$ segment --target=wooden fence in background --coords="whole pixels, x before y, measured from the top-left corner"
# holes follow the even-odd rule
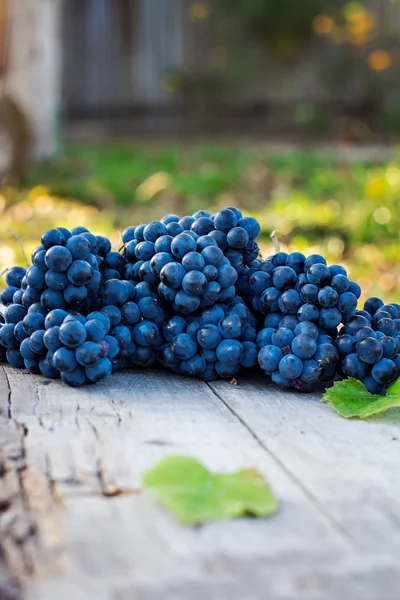
[[[206,20],[200,22],[190,19],[190,10],[193,0],[66,0],[63,21],[64,58],[63,75],[66,114],[88,116],[145,110],[172,111],[182,106],[182,95],[169,90],[167,74],[176,72],[206,75],[213,72],[218,81],[218,73],[210,64],[210,57],[218,51],[218,42]],[[262,67],[249,85],[238,87],[228,94],[231,105],[256,105],[260,103],[282,105],[306,102],[315,103],[362,101],[365,91],[365,78],[361,72],[334,86],[328,84],[329,70],[335,63],[334,53],[338,50],[316,39],[309,47],[302,49],[301,58],[285,69],[272,57],[266,57]],[[385,0],[367,0],[366,5],[371,7],[381,27],[387,32],[400,35],[400,6]],[[248,44],[241,37],[238,30],[238,44]]]

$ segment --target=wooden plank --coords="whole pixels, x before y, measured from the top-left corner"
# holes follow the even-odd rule
[[[400,477],[398,471],[400,455],[400,412],[396,411],[366,421],[342,419],[328,406],[321,403],[319,394],[302,395],[285,391],[271,385],[266,385],[266,378],[241,378],[238,386],[231,386],[222,381],[210,384],[211,388],[252,433],[262,446],[271,453],[290,477],[305,489],[310,496],[350,538],[356,547],[365,551],[378,552],[400,550]]]
[[[134,590],[156,595],[167,586],[178,597],[187,598],[187,581],[206,582],[204,589],[208,594],[225,586],[233,592],[236,573],[243,564],[242,584],[243,592],[249,571],[258,571],[260,563],[270,566],[261,577],[278,588],[287,577],[286,565],[295,561],[300,572],[315,571],[316,558],[325,566],[342,559],[350,550],[348,541],[330,521],[310,503],[306,493],[284,473],[280,466],[204,383],[163,372],[142,372],[122,373],[108,382],[81,390],[70,389],[55,381],[48,381],[5,367],[11,390],[11,413],[13,420],[28,430],[24,440],[28,464],[34,465],[52,484],[54,507],[63,525],[63,545],[72,571],[63,577],[67,596],[76,585],[84,597],[111,598],[117,592],[127,599]],[[145,494],[136,493],[143,472],[166,453],[183,453],[196,456],[213,470],[231,470],[253,465],[266,475],[283,504],[280,514],[271,520],[216,523],[198,530],[183,529]],[[28,588],[40,598],[54,597],[53,585],[60,585],[61,578],[47,579]],[[298,586],[295,578],[288,585],[292,590]]]
[[[0,369],[0,398],[11,389],[8,426],[26,434],[22,437],[26,464],[46,486],[37,486],[39,501],[28,503],[29,515],[43,534],[34,538],[38,550],[34,556],[35,572],[43,575],[27,582],[25,597],[29,600],[64,598],[105,600],[138,598],[195,599],[223,598],[240,599],[257,598],[286,599],[336,599],[340,596],[376,600],[397,600],[400,577],[398,571],[395,532],[389,534],[386,553],[383,542],[378,544],[375,552],[361,547],[360,540],[344,520],[334,501],[330,503],[317,491],[324,486],[339,499],[348,476],[347,469],[332,468],[333,455],[323,446],[332,443],[337,462],[353,457],[350,441],[339,451],[340,440],[344,440],[346,431],[335,430],[339,440],[332,440],[328,430],[334,420],[346,427],[346,423],[314,399],[284,394],[280,398],[264,380],[248,380],[237,387],[221,382],[209,385],[162,371],[123,372],[103,383],[78,390],[67,388],[58,381],[47,380],[5,367]],[[196,529],[182,528],[145,493],[138,492],[143,472],[162,456],[173,452],[196,456],[212,469],[226,471],[253,466],[266,475],[282,504],[279,514],[268,520],[241,520],[213,523]],[[370,480],[370,466],[357,463],[360,471],[357,482]],[[371,513],[361,510],[357,525],[371,528]],[[240,412],[250,410],[254,422],[250,427]],[[33,485],[23,493],[35,499]],[[326,469],[315,468],[316,456]],[[300,447],[299,436],[304,436],[308,443]],[[50,521],[42,514],[46,502]],[[315,469],[314,480],[310,482],[310,469]],[[360,456],[368,456],[364,443]],[[301,463],[310,461],[309,470]],[[47,560],[52,552],[56,560]],[[381,428],[394,426],[377,424]]]

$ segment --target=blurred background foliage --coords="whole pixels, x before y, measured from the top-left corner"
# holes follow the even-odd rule
[[[226,205],[236,205],[246,213],[255,216],[262,225],[261,249],[265,257],[274,251],[269,235],[273,230],[277,230],[282,249],[309,252],[322,251],[332,263],[344,263],[354,278],[361,284],[365,296],[375,294],[391,300],[399,298],[400,284],[399,270],[400,190],[400,157],[385,161],[346,160],[334,155],[314,151],[277,153],[258,146],[248,147],[217,144],[203,144],[169,145],[164,143],[140,146],[126,142],[98,145],[73,145],[60,157],[44,163],[27,176],[22,187],[5,186],[0,197],[0,270],[24,259],[14,230],[21,239],[28,254],[39,243],[40,233],[49,227],[61,225],[68,227],[81,223],[96,233],[103,232],[111,237],[115,249],[119,247],[121,231],[128,225],[156,219],[169,212],[185,215],[204,207],[214,211]]]

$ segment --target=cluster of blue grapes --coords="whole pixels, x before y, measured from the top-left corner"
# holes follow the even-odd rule
[[[283,387],[294,387],[305,392],[319,382],[330,382],[338,371],[339,355],[334,343],[338,333],[338,327],[356,314],[358,298],[361,294],[361,288],[355,282],[349,281],[345,269],[339,265],[327,266],[326,261],[321,255],[312,255],[306,258],[302,253],[296,252],[290,254],[280,252],[264,261],[254,259],[237,283],[237,293],[241,295],[256,314],[265,316],[263,326],[258,335],[257,340],[260,350],[258,361],[263,371],[270,376],[275,383]]]
[[[133,366],[149,367],[157,362],[157,351],[163,339],[160,331],[164,322],[165,314],[158,297],[152,286],[144,281],[137,283],[131,280],[110,279],[104,282],[101,292],[101,297],[103,305],[101,312],[107,314],[110,319],[112,329],[110,333],[116,340],[120,350],[118,354],[113,357],[112,363],[114,372]]]
[[[237,374],[240,368],[251,368],[257,364],[258,347],[255,342],[257,335],[257,320],[239,297],[235,297],[229,305],[219,303],[207,308],[203,309],[199,315],[190,317],[174,316],[164,322],[163,333],[166,343],[160,347],[158,357],[161,365],[178,373],[197,377],[206,381],[212,381],[219,377],[230,378]]]
[[[236,294],[235,284],[238,278],[238,273],[258,256],[258,246],[255,240],[261,231],[257,221],[251,217],[243,217],[238,208],[230,207],[220,211],[214,215],[206,211],[200,211],[191,216],[180,217],[172,214],[164,216],[161,221],[155,221],[126,229],[123,234],[124,255],[130,266],[130,272],[133,279],[150,283],[157,287],[158,293],[173,313],[181,315],[189,315],[200,309],[210,306],[218,302],[225,303],[230,302]]]
[[[268,315],[270,323],[278,324],[284,315],[295,315],[299,321],[311,321],[316,323],[323,332],[336,336],[338,326],[356,313],[358,299],[361,294],[360,285],[349,280],[345,269],[339,265],[327,266],[326,261],[321,255],[315,254],[306,258],[302,253],[296,252],[289,254],[280,252],[265,261],[254,260],[247,271],[238,282],[238,291],[247,301],[256,313]]]
[[[341,374],[346,377],[353,377],[362,381],[368,391],[377,394],[384,394],[387,388],[400,374],[400,305],[393,303],[385,305],[379,298],[370,298],[365,302],[364,309],[357,312],[357,315],[349,319],[340,331],[335,344],[341,358]]]
[[[273,382],[281,387],[293,387],[301,391],[310,391],[320,382],[329,382],[334,379],[339,361],[339,353],[333,344],[333,340],[329,335],[321,333],[317,325],[310,321],[298,321],[297,317],[285,316],[277,328],[267,327],[261,330],[256,338],[260,348],[258,359],[259,364],[264,373],[270,376]]]
[[[60,377],[71,386],[82,385],[87,382],[95,382],[123,368],[133,366],[150,366],[156,362],[158,346],[162,343],[160,328],[164,321],[164,312],[159,305],[156,294],[146,282],[137,283],[116,279],[109,279],[103,282],[97,302],[102,308],[85,316],[79,312],[57,308],[50,311],[40,302],[33,303],[27,308],[21,304],[11,303],[5,308],[0,329],[0,358],[16,368],[25,368],[32,373],[40,373],[48,377]],[[13,267],[7,273],[8,287],[3,294],[4,299],[12,284],[22,279],[24,269]],[[67,335],[74,336],[68,341]]]
[[[110,375],[112,371],[111,359],[117,350],[115,340],[109,336],[110,321],[107,315],[98,312],[90,313],[86,319],[81,313],[67,312],[62,309],[54,309],[46,314],[42,311],[28,311],[20,305],[10,305],[5,312],[5,323],[0,330],[0,345],[6,349],[6,358],[10,365],[16,368],[24,368],[30,373],[43,375],[50,378],[60,378],[67,384],[74,387],[80,386],[87,382],[97,382]],[[25,311],[25,315],[21,320],[17,320],[16,306]]]
[[[32,264],[21,277],[23,269],[10,278],[10,273],[7,274],[7,283],[9,287],[3,291],[0,297],[2,304],[7,305],[11,303],[20,305],[27,309],[37,304],[49,311],[57,308],[74,310],[86,314],[96,307],[100,287],[104,276],[118,266],[122,268],[125,263],[124,259],[119,253],[111,252],[111,243],[106,237],[93,235],[85,227],[76,227],[72,231],[62,228],[48,230],[43,234],[40,245],[32,253]]]
[[[127,228],[122,235],[123,246],[120,252],[113,252],[108,238],[93,235],[85,227],[51,229],[43,234],[40,246],[32,252],[32,267],[12,267],[6,274],[7,287],[0,294],[1,304],[5,307],[0,317],[0,359],[13,366],[50,377],[60,377],[71,387],[97,381],[124,368],[161,365],[176,372],[210,381],[220,377],[231,378],[242,368],[260,367],[277,385],[307,391],[322,383],[329,384],[338,375],[354,377],[361,380],[369,391],[384,394],[389,384],[400,375],[400,306],[370,298],[362,311],[356,309],[361,290],[357,283],[350,281],[344,268],[339,265],[328,266],[322,256],[279,252],[264,261],[259,258],[256,240],[260,232],[258,221],[229,206],[213,215],[204,210],[183,218],[168,214],[162,220]]]

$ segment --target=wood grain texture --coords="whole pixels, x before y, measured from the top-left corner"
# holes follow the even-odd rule
[[[354,547],[375,552],[391,548],[400,549],[400,506],[397,500],[400,492],[400,477],[398,471],[400,456],[400,410],[365,421],[357,420],[346,420],[340,417],[328,406],[321,403],[319,395],[301,395],[285,392],[274,386],[266,386],[262,377],[248,379],[244,377],[240,386],[229,386],[224,382],[214,382],[210,386],[264,447],[277,459],[285,470],[308,491],[311,500],[315,502],[348,537]]]
[[[210,385],[162,371],[135,371],[121,373],[105,382],[78,390],[68,388],[57,382],[0,366],[0,409],[7,435],[12,431],[23,448],[24,510],[34,524],[35,550],[31,570],[17,569],[18,581],[25,585],[24,597],[30,600],[65,599],[127,600],[133,598],[210,599],[336,599],[340,596],[376,600],[397,598],[400,581],[397,558],[399,519],[394,495],[399,492],[396,434],[400,440],[399,420],[379,418],[372,423],[347,422],[339,418],[317,398],[283,393],[261,379],[240,380],[237,387],[221,381]],[[219,522],[193,529],[180,527],[148,494],[139,491],[142,474],[162,456],[179,453],[195,456],[212,470],[228,471],[254,466],[266,476],[281,504],[281,511],[272,519]],[[5,531],[0,517],[0,534]]]

